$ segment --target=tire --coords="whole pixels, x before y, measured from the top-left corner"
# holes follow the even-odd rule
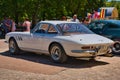
[[[4,30],[0,28],[0,37],[3,38],[5,37],[5,33]]]
[[[14,38],[12,38],[11,40],[10,38],[9,45],[9,52],[12,54],[19,54],[20,52],[20,50]]]
[[[58,44],[53,44],[50,48],[50,55],[53,61],[58,63],[62,63],[66,62],[68,57],[65,52],[63,48]]]
[[[3,33],[1,29],[0,30],[0,37],[2,37]]]
[[[112,53],[112,54],[119,55],[120,55],[120,51],[115,51],[113,48]]]
[[[112,53],[115,54],[120,54],[120,42],[116,42],[113,46],[112,49]]]

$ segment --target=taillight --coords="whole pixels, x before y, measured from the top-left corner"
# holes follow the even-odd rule
[[[91,49],[91,47],[89,46],[84,46],[80,48],[84,49]]]

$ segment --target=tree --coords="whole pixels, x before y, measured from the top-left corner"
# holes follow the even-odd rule
[[[81,0],[83,1],[79,0],[51,0],[53,1],[47,0],[0,0],[0,9],[1,7],[0,11],[2,14],[0,16],[1,17],[4,15],[8,15],[15,19],[16,24],[17,23],[22,21],[27,17],[32,20],[32,23],[34,27],[36,23],[39,20],[44,20],[49,19],[47,20],[56,19],[61,19],[61,18],[63,15],[68,16],[73,16],[73,14],[77,14],[78,16],[79,18],[79,16],[84,17],[86,16],[87,12],[91,12],[95,9],[97,9],[101,7],[107,5],[105,4],[107,0]]]

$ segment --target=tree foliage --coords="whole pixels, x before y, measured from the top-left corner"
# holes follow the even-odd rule
[[[73,14],[77,14],[80,17],[85,17],[88,11],[89,12],[93,12],[93,10],[95,10],[103,6],[106,6],[106,1],[108,0],[0,0],[0,13],[1,13],[0,17],[1,17],[0,19],[2,19],[4,15],[7,15],[12,17],[15,21],[17,23],[24,20],[27,16],[31,21],[32,19],[33,27],[34,25],[39,20],[43,20],[48,19],[46,20],[57,19],[61,19],[61,18],[63,15],[68,16],[73,16]],[[117,6],[118,8],[118,5]]]

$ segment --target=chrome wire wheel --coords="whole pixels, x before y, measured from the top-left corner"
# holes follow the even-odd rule
[[[54,46],[51,50],[51,57],[55,60],[59,60],[60,56],[61,56],[61,52],[59,48],[60,47]]]
[[[54,62],[62,63],[67,61],[67,56],[63,48],[64,47],[62,47],[58,44],[52,44],[52,46],[50,48],[50,53],[51,57]]]
[[[115,54],[120,54],[120,42],[115,42],[112,48],[112,52]]]
[[[16,52],[15,51],[15,44],[13,40],[10,40],[9,45],[9,51],[12,53]]]
[[[21,51],[20,50],[15,40],[16,39],[10,39],[9,44],[9,50],[11,54],[17,54]]]

